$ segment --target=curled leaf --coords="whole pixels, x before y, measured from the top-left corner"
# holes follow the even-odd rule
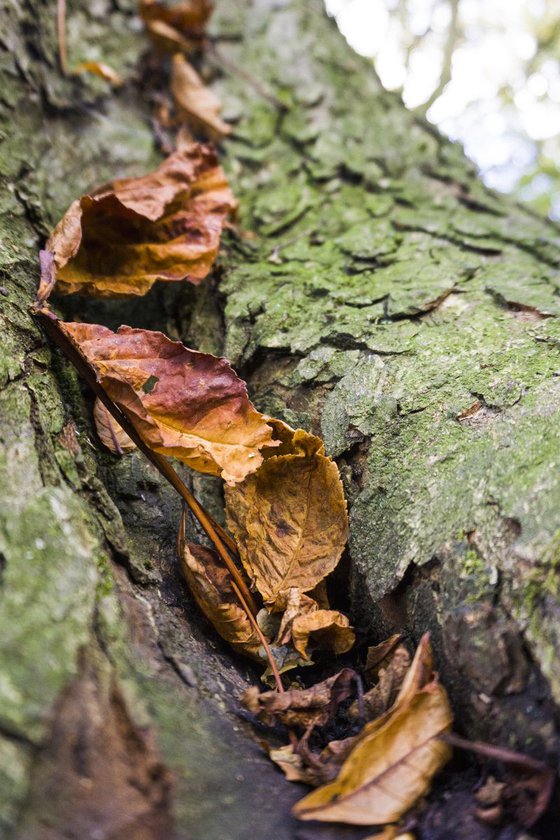
[[[402,686],[411,664],[411,658],[405,646],[400,644],[382,659],[382,663],[378,664],[378,681],[371,689],[364,694],[363,705],[366,720],[372,720],[382,715],[394,702]],[[360,715],[360,710],[357,703],[353,703],[349,710],[349,716],[356,718]],[[368,662],[370,661],[368,651]],[[370,675],[373,669],[369,671]]]
[[[194,49],[203,42],[207,22],[213,10],[213,3],[209,0],[186,0],[173,4],[162,3],[157,0],[140,0],[139,6],[140,14],[145,24],[148,33],[156,46],[164,51],[175,51],[178,47],[187,51]]]
[[[291,642],[298,653],[305,659],[309,659],[307,648],[310,643],[313,649],[331,650],[336,655],[346,652],[354,645],[355,636],[347,617],[337,611],[328,609],[321,609],[316,601],[296,588],[291,588],[287,596],[286,607],[281,620],[276,643],[283,644]]]
[[[270,454],[256,473],[234,488],[226,488],[226,509],[228,525],[238,545],[241,559],[246,571],[267,604],[276,609],[284,609],[290,589],[295,588],[308,593],[336,567],[346,543],[348,526],[346,505],[337,465],[324,454],[321,441],[301,430],[285,432],[285,427],[277,455]]]
[[[211,146],[192,144],[169,156],[154,172],[145,176],[114,181],[74,201],[49,238],[46,249],[53,255],[57,291],[64,293],[80,292],[103,297],[119,297],[145,294],[156,280],[173,281],[188,280],[196,285],[208,275],[217,254],[224,221],[237,205]],[[49,292],[47,274],[40,285],[37,299],[46,300]]]
[[[450,748],[438,737],[449,730],[452,722],[452,715],[446,693],[431,669],[431,655],[428,639],[424,637],[394,706],[380,718],[366,725],[354,748],[344,763],[335,781],[314,791],[294,806],[293,812],[300,819],[313,819],[321,821],[340,821],[352,824],[384,824],[398,821],[429,788],[432,778],[450,758]]]
[[[341,740],[332,741],[318,754],[310,751],[305,736],[297,745],[291,744],[278,748],[268,748],[269,756],[282,770],[289,781],[299,781],[316,787],[330,782],[336,778],[341,766],[358,740],[358,735]]]
[[[260,652],[261,642],[246,613],[241,606],[232,586],[231,576],[214,551],[195,544],[185,544],[180,556],[181,569],[188,585],[200,609],[213,625],[218,634],[238,652],[260,661]]]
[[[231,132],[231,127],[221,119],[220,114],[222,107],[219,100],[210,88],[206,86],[196,71],[180,52],[173,56],[171,84],[171,91],[180,116],[196,131],[200,132],[212,140],[218,140]]]
[[[117,456],[132,451],[136,448],[135,444],[114,419],[100,400],[96,397],[93,413],[97,433],[101,441],[107,449]]]
[[[111,399],[126,415],[146,444],[161,454],[174,456],[198,471],[221,476],[227,482],[241,481],[262,462],[261,447],[273,445],[271,428],[249,400],[244,382],[236,375],[227,360],[191,350],[158,332],[121,327],[116,334],[103,326],[60,322],[59,326],[93,368],[102,387]]]
[[[250,687],[244,694],[242,700],[243,705],[260,720],[267,725],[273,725],[277,720],[289,727],[299,727],[305,729],[311,726],[324,725],[333,717],[339,704],[350,696],[355,674],[351,669],[345,668],[336,675],[306,689],[294,689],[280,693],[272,691],[260,693],[258,687]]]

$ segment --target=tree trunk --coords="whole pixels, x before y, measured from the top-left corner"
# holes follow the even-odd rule
[[[221,155],[240,203],[240,228],[254,237],[228,234],[214,278],[198,289],[179,285],[154,288],[146,300],[111,303],[61,300],[62,312],[112,326],[122,322],[161,330],[200,349],[225,354],[249,383],[257,408],[321,434],[341,469],[352,513],[349,554],[332,587],[366,641],[375,642],[389,632],[432,633],[439,665],[463,732],[558,760],[555,704],[560,700],[558,565],[560,561],[560,281],[556,228],[482,186],[462,152],[382,90],[369,63],[351,53],[317,0],[220,0],[210,29],[218,47],[205,60],[235,131]],[[55,4],[46,0],[8,0],[0,20],[1,219],[0,566],[0,837],[18,840],[122,840],[296,837],[289,809],[302,790],[284,781],[266,759],[239,713],[238,696],[255,673],[232,656],[197,612],[178,574],[174,551],[180,504],[137,453],[118,460],[102,452],[91,424],[91,400],[67,362],[51,349],[27,311],[38,281],[37,250],[74,197],[110,178],[143,173],[157,163],[146,88],[140,81],[146,47],[132,0],[70,2],[67,24],[70,62],[99,57],[125,74],[126,86],[112,93],[96,78],[64,78],[58,70]],[[213,480],[193,477],[194,490],[220,516],[219,488]]]

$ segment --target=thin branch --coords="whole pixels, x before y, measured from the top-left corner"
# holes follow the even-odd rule
[[[199,522],[235,581],[251,613],[256,616],[257,607],[253,598],[237,567],[228,553],[228,549],[236,555],[235,544],[230,536],[207,513],[187,487],[166,458],[155,452],[146,445],[131,422],[109,397],[97,379],[94,370],[61,328],[59,320],[51,311],[44,307],[37,306],[32,309],[33,314],[41,323],[47,333],[65,354],[118,423],[145,456],[177,491]]]
[[[422,113],[426,114],[431,107],[442,94],[450,81],[452,77],[452,62],[453,56],[460,34],[460,28],[458,24],[459,12],[459,4],[460,0],[449,0],[451,15],[443,57],[442,63],[442,67],[438,84],[426,102],[421,105],[417,110]]]
[[[66,35],[66,0],[57,0],[57,28],[58,46],[60,67],[64,76],[69,76],[69,70],[67,58]]]

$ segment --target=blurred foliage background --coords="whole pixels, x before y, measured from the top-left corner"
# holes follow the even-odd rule
[[[461,142],[488,185],[504,192],[511,192],[543,214],[560,220],[560,0],[326,0],[326,6],[353,48],[371,59],[384,87],[400,93],[406,106],[423,113],[448,136]]]

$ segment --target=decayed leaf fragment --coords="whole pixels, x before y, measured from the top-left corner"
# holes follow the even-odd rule
[[[188,349],[182,343],[172,341],[159,332],[122,327],[115,333],[104,326],[59,322],[60,328],[94,369],[99,382],[109,397],[124,412],[146,444],[160,454],[173,456],[199,471],[221,476],[227,482],[242,481],[248,474],[257,469],[262,461],[261,448],[273,445],[272,430],[264,418],[249,401],[245,384],[234,372],[227,360]]]
[[[306,689],[293,689],[280,693],[273,691],[261,692],[255,685],[246,690],[242,698],[243,705],[264,723],[271,726],[278,721],[290,727],[299,727],[305,729],[311,726],[323,726],[331,719],[339,704],[350,696],[356,673],[350,669],[346,668],[335,675]]]
[[[225,640],[238,652],[257,660],[261,661],[260,650],[261,642],[245,611],[241,606],[232,586],[231,576],[214,551],[195,544],[183,544],[179,539],[181,569],[189,587],[199,607],[212,624],[220,636]]]
[[[223,225],[227,217],[237,206],[213,147],[194,143],[171,155],[153,172],[142,177],[116,180],[74,201],[49,238],[46,248],[53,256],[57,291],[64,293],[80,292],[101,297],[119,297],[145,294],[157,280],[172,281],[188,280],[196,285],[207,276],[218,252]],[[48,274],[39,286],[38,299],[45,301],[51,289],[46,286]]]
[[[296,588],[302,592],[309,592],[335,568],[341,556],[347,539],[348,527],[346,502],[337,466],[324,452],[322,441],[302,430],[294,431],[282,424],[269,420],[281,442],[278,448],[279,455],[265,453],[265,459],[260,469],[241,484],[226,488],[226,510],[228,526],[237,543],[244,568],[267,604],[278,611],[285,608],[290,589]]]
[[[298,818],[325,821],[340,821],[352,824],[383,824],[395,822],[428,790],[432,778],[450,758],[450,748],[438,737],[448,731],[452,722],[452,714],[445,690],[439,683],[433,669],[429,641],[427,635],[421,641],[409,672],[393,707],[378,719],[365,726],[356,745],[344,763],[335,781],[312,792],[294,806],[293,812]]]
[[[212,140],[217,141],[231,132],[231,126],[222,120],[220,116],[222,108],[220,101],[212,91],[204,83],[197,72],[180,52],[173,56],[171,83],[171,91],[179,114],[195,131],[199,131]]]
[[[282,770],[289,781],[299,781],[316,787],[335,780],[340,768],[355,745],[359,736],[354,736],[342,740],[332,741],[318,754],[310,751],[304,738],[296,745],[289,744],[278,748],[268,748],[268,755]]]
[[[139,0],[139,10],[147,30],[155,45],[165,51],[174,51],[178,48],[186,50],[191,50],[202,44],[204,37],[206,24],[213,10],[214,3],[209,0],[182,0],[178,3],[163,3],[156,0]]]
[[[100,400],[96,397],[93,413],[97,433],[101,441],[108,450],[117,455],[121,455],[134,450],[136,445],[118,424]]]

